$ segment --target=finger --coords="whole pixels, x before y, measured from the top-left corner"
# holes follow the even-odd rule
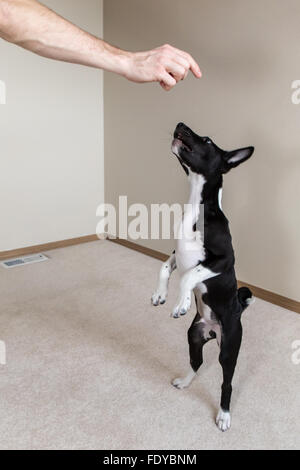
[[[168,87],[163,83],[165,82],[160,82],[160,86],[166,91],[169,91],[170,89],[170,87]]]
[[[182,80],[183,80],[187,77],[189,70],[186,70],[185,74]]]
[[[177,82],[176,82],[175,78],[170,75],[167,71],[165,71],[160,74],[159,81],[162,87],[167,91],[168,91],[175,86]]]
[[[193,57],[188,53],[179,49],[175,48],[173,48],[173,49],[175,53],[175,50],[179,57],[181,57],[187,61],[192,72],[195,76],[195,77],[200,78],[202,75],[202,73],[199,66]]]
[[[190,68],[192,72],[196,78],[201,78],[202,74],[202,73],[199,66],[192,56],[190,54],[184,53],[186,54],[186,58],[188,61],[190,65]]]
[[[169,63],[165,64],[165,68],[169,74],[170,74],[175,78],[176,82],[180,82],[179,81],[184,79],[185,78],[186,70],[183,66],[174,61],[170,61]]]
[[[178,54],[177,54],[174,60],[181,66],[183,67],[185,71],[184,76],[182,79],[185,79],[188,74],[188,73],[190,69],[190,65],[188,61],[183,57]]]

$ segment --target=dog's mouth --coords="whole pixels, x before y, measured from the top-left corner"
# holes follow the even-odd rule
[[[174,138],[172,142],[172,150],[175,155],[179,156],[179,150],[183,150],[182,149],[188,152],[191,152],[192,150],[191,146],[183,139],[181,135],[175,134],[174,133]]]

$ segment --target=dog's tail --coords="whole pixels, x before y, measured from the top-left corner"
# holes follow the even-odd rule
[[[242,287],[238,289],[238,298],[243,308],[243,310],[253,303],[255,299],[254,298],[250,289],[246,287]]]

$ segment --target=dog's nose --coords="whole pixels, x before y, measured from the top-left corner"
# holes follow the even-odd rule
[[[191,135],[191,131],[190,130],[184,123],[180,122],[181,123],[178,123],[176,127],[176,131],[175,132],[180,136],[187,136],[187,137]]]
[[[178,131],[184,131],[184,130],[186,127],[187,126],[183,123],[181,122],[177,124],[176,129]]]

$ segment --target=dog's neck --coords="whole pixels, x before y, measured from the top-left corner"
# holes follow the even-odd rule
[[[206,206],[213,208],[221,208],[221,202],[222,180],[222,176],[216,178],[208,181],[206,179],[203,175],[190,172],[189,174],[190,190],[190,194],[188,203],[193,205],[196,204],[203,204]]]
[[[206,180],[203,175],[190,172],[188,178],[190,185],[190,193],[189,197],[188,204],[195,205],[199,205],[202,201],[202,195],[204,187],[206,183]]]

